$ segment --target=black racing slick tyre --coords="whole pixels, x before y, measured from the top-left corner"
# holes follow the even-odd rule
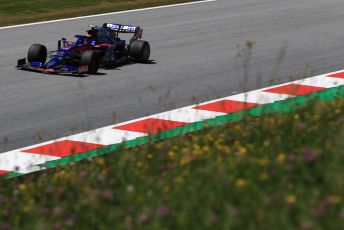
[[[47,58],[47,49],[44,45],[38,44],[34,44],[29,48],[27,58],[29,62],[41,62],[43,66]]]
[[[150,53],[150,46],[148,42],[147,41],[139,40],[135,40],[130,44],[129,51],[129,56],[138,62],[147,63],[149,59]]]
[[[81,56],[80,63],[81,66],[87,66],[88,68],[88,73],[91,74],[96,74],[99,68],[99,63],[98,56],[96,52],[92,50],[88,50],[84,52],[83,52]]]

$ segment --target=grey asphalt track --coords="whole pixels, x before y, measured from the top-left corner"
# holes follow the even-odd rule
[[[307,69],[311,69],[311,76],[343,69],[344,59],[344,0],[219,0],[214,2],[129,13],[116,15],[0,30],[0,151],[2,152],[76,133],[192,104],[196,101],[205,101],[275,84],[303,78]],[[26,56],[28,47],[33,43],[41,43],[52,49],[56,47],[57,39],[63,36],[69,38],[76,34],[84,32],[89,24],[98,25],[104,22],[126,23],[143,26],[144,30],[144,38],[150,42],[152,50],[151,54],[152,64],[134,64],[119,67],[113,70],[100,70],[102,74],[83,78],[51,75],[15,70],[16,59]],[[255,40],[256,44],[253,49],[248,74],[243,70],[246,55],[237,55],[247,40]]]

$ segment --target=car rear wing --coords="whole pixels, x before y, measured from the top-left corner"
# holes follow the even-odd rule
[[[104,23],[103,26],[103,28],[110,29],[108,30],[114,31],[118,33],[133,33],[134,35],[133,39],[138,39],[142,37],[143,29],[140,28],[140,26],[126,25],[110,23]]]

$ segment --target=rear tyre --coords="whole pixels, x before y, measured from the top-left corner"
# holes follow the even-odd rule
[[[88,50],[84,52],[83,52],[81,57],[80,64],[82,66],[88,66],[88,73],[91,74],[96,74],[99,68],[99,62],[97,53],[92,50]]]
[[[134,40],[130,45],[129,50],[129,54],[131,58],[138,62],[147,63],[149,59],[150,53],[150,46],[148,42],[147,41],[139,40]]]
[[[47,49],[44,45],[38,44],[34,44],[29,48],[27,58],[29,62],[41,62],[42,64],[42,65],[46,62],[47,56]]]

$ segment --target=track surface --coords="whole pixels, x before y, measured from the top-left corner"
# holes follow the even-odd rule
[[[307,66],[313,70],[312,75],[343,69],[344,44],[344,36],[342,23],[344,19],[344,5],[342,0],[259,0],[220,0],[213,2],[93,18],[0,30],[0,148],[1,152],[84,131],[192,104],[196,101],[203,101],[268,86],[273,83],[289,82],[292,75],[294,79],[302,79]],[[80,78],[67,76],[46,75],[15,70],[14,66],[18,58],[25,57],[28,48],[31,43],[42,43],[51,49],[55,48],[57,39],[62,36],[69,38],[73,35],[85,31],[88,24],[97,25],[105,22],[128,23],[142,26],[144,30],[144,39],[151,43],[152,51],[151,58],[156,64],[137,64],[122,66],[113,70],[101,70],[101,75]],[[244,44],[249,38],[257,41],[253,51],[249,78],[244,82],[243,61],[235,61],[238,51],[237,44]],[[287,52],[278,66],[278,57],[283,46]]]

